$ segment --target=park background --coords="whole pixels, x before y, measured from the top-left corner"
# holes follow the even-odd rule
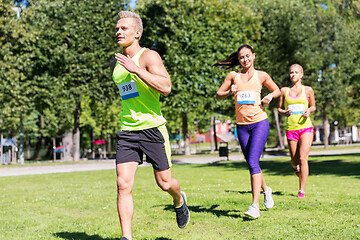
[[[173,90],[169,96],[161,99],[164,116],[167,118],[173,146],[181,140],[190,147],[174,153],[172,173],[187,194],[191,220],[185,230],[177,227],[170,197],[156,186],[151,166],[138,167],[133,194],[135,206],[132,237],[144,240],[213,239],[360,239],[360,207],[359,196],[360,156],[358,143],[346,146],[341,143],[351,143],[359,125],[360,54],[359,1],[324,0],[320,1],[303,0],[193,1],[112,1],[102,0],[8,1],[0,0],[0,131],[6,147],[3,143],[4,154],[17,148],[16,158],[0,166],[0,239],[69,239],[115,240],[121,237],[116,207],[116,177],[114,159],[90,161],[78,161],[88,149],[96,150],[96,158],[100,157],[98,149],[110,146],[110,154],[115,148],[116,140],[115,135],[120,125],[121,102],[116,85],[112,81],[109,66],[115,52],[122,51],[116,46],[115,29],[118,11],[133,8],[144,17],[145,32],[140,44],[159,51],[172,78]],[[212,64],[236,50],[243,42],[252,45],[256,53],[256,68],[268,72],[279,86],[289,86],[288,67],[295,62],[302,64],[305,70],[304,83],[314,88],[318,111],[311,116],[320,135],[311,150],[309,161],[310,170],[305,199],[297,199],[298,183],[290,164],[288,151],[280,149],[280,137],[284,132],[284,118],[280,117],[276,125],[276,101],[266,108],[271,125],[271,132],[261,165],[266,181],[273,190],[275,206],[267,212],[261,203],[261,217],[253,222],[243,215],[251,200],[251,192],[248,168],[235,141],[229,144],[236,149],[230,155],[229,161],[210,152],[214,149],[214,143],[202,143],[207,132],[215,127],[220,135],[229,131],[235,119],[233,99],[215,101],[215,94],[228,70],[213,68]],[[11,163],[21,163],[19,153],[22,138],[23,142],[25,165]],[[64,153],[63,161],[51,162],[55,145],[58,157]]]
[[[143,17],[144,31],[140,44],[159,52],[172,79],[172,91],[169,96],[161,98],[163,114],[167,120],[174,153],[189,155],[205,138],[210,141],[197,149],[212,152],[218,149],[213,134],[220,131],[222,124],[231,134],[235,121],[233,97],[218,102],[215,97],[217,91],[229,70],[211,67],[214,63],[225,58],[243,44],[250,44],[256,52],[256,68],[267,72],[280,87],[289,85],[288,69],[291,64],[298,63],[304,67],[303,83],[312,87],[315,92],[317,111],[311,116],[318,133],[316,144],[327,146],[332,144],[356,142],[359,138],[360,100],[360,2],[344,0],[249,0],[245,1],[213,0],[122,1],[94,0],[75,1],[71,0],[11,1],[0,0],[0,7],[0,109],[0,134],[9,145],[3,147],[4,155],[9,153],[6,163],[43,160],[60,159],[76,162],[82,158],[113,157],[116,147],[116,133],[120,128],[121,102],[117,87],[112,80],[109,65],[115,53],[122,50],[116,45],[115,28],[118,12],[122,10],[135,10]],[[269,106],[265,106],[271,126],[267,147],[284,148],[284,118],[276,114],[278,100],[274,99]],[[263,93],[268,93],[265,87]]]

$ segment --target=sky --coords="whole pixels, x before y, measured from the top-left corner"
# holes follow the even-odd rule
[[[129,5],[130,5],[131,8],[135,9],[136,7],[136,1],[138,0],[131,0]]]

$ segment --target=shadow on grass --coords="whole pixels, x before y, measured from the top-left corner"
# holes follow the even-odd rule
[[[319,156],[314,156],[310,157],[309,161],[310,175],[329,175],[348,176],[352,176],[360,178],[360,161],[354,161],[351,159],[360,159],[360,154],[358,153],[352,154],[337,155]],[[262,171],[267,174],[274,175],[294,175],[291,165],[290,167],[290,156],[289,161],[265,160],[261,158],[260,164]],[[223,161],[205,165],[196,166],[197,168],[202,167],[221,167],[229,169],[242,169],[247,170],[248,166],[245,161],[233,162]]]
[[[98,235],[89,235],[83,232],[57,232],[59,233],[54,233],[53,235],[59,238],[73,240],[113,240],[120,240],[120,238],[103,238]],[[172,240],[171,238],[159,237],[154,240]]]
[[[71,240],[86,240],[84,239],[91,240],[120,240],[120,238],[104,238],[96,234],[94,235],[89,235],[84,232],[56,232],[58,233],[53,233],[53,235],[59,238]]]
[[[225,190],[225,192],[229,193],[233,193],[246,194],[252,194],[252,191],[241,191],[229,190]],[[274,192],[273,190],[272,195],[282,196],[286,194],[281,193],[283,192],[278,191]]]
[[[200,206],[188,206],[190,212],[203,213],[210,213],[218,217],[230,217],[238,219],[242,219],[244,221],[251,221],[256,220],[243,214],[243,211],[237,210],[217,210],[216,208],[220,206],[221,205],[216,204],[208,207]],[[171,205],[166,205],[164,209],[169,211],[173,210],[173,206]],[[262,211],[267,211],[265,210],[259,210]]]
[[[157,240],[172,240],[174,239],[162,237],[158,237],[154,239]],[[148,238],[142,238],[142,240],[148,240]]]
[[[188,206],[190,212],[203,213],[210,213],[217,216],[218,217],[222,216],[229,217],[237,218],[241,218],[242,217],[238,214],[237,213],[242,211],[236,210],[221,210],[215,209],[221,205],[215,204],[217,205],[212,205],[207,207],[203,206]],[[173,205],[166,205],[164,209],[165,210],[169,211],[173,211]]]
[[[162,237],[158,237],[154,239],[157,240],[172,240],[174,239]],[[149,238],[143,238],[143,240],[147,240]]]

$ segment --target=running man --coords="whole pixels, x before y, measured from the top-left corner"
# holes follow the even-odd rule
[[[164,66],[161,58],[157,52],[140,46],[139,43],[143,30],[142,20],[138,14],[128,11],[121,11],[116,26],[117,44],[122,47],[124,54],[116,53],[115,58],[110,65],[113,79],[118,86],[122,100],[121,131],[116,134],[118,139],[116,157],[116,164],[118,195],[117,201],[118,213],[123,236],[121,240],[132,240],[132,221],[134,210],[132,194],[135,175],[138,165],[143,163],[143,154],[146,154],[146,161],[152,164],[155,178],[158,186],[172,196],[177,220],[178,228],[184,228],[189,221],[190,216],[186,201],[186,194],[180,190],[179,182],[171,176],[171,152],[165,120],[161,113],[159,100],[160,94],[167,96],[171,91],[171,81],[168,73]]]
[[[269,124],[267,115],[262,106],[261,103],[269,104],[273,98],[277,98],[281,93],[278,87],[267,73],[254,69],[255,54],[250,45],[242,45],[224,61],[220,61],[214,64],[214,66],[226,66],[230,68],[240,65],[242,66],[242,71],[232,71],[228,73],[223,83],[219,89],[216,96],[219,101],[233,94],[235,97],[236,125],[237,134],[242,151],[249,167],[251,177],[252,199],[252,204],[244,215],[257,219],[260,215],[259,204],[260,192],[263,188],[264,196],[264,204],[266,209],[272,208],[274,204],[272,196],[272,189],[266,185],[259,163],[260,158],[269,134]],[[265,85],[271,92],[261,99],[261,93],[262,85]]]
[[[308,159],[310,150],[313,140],[314,127],[313,126],[309,115],[316,110],[314,92],[311,87],[302,85],[303,69],[301,65],[297,64],[293,64],[289,69],[291,83],[292,83],[290,87],[285,87],[281,88],[281,94],[278,111],[281,115],[286,116],[286,134],[291,157],[291,164],[293,169],[299,180],[299,187],[298,198],[305,198],[305,188],[309,173]]]

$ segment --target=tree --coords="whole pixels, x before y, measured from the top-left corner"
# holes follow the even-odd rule
[[[312,46],[313,55],[311,61],[314,70],[313,73],[313,79],[318,79],[318,84],[314,86],[317,108],[323,121],[324,131],[324,147],[327,148],[329,143],[328,138],[330,134],[328,126],[330,126],[329,118],[332,119],[332,113],[336,112],[336,109],[341,109],[347,104],[347,95],[349,84],[349,77],[348,72],[354,70],[347,56],[351,52],[347,52],[350,46],[348,41],[342,36],[346,31],[344,19],[340,18],[336,11],[336,8],[329,1],[329,5],[319,4],[317,5],[316,12],[317,34],[313,37],[317,43]]]
[[[188,125],[190,112],[196,112],[198,116],[208,116],[209,124],[212,111],[230,102],[220,103],[215,100],[216,92],[226,73],[211,66],[215,63],[233,52],[244,42],[249,42],[247,36],[251,34],[255,35],[260,32],[256,18],[250,18],[252,11],[247,7],[243,5],[243,14],[239,15],[237,10],[242,2],[224,1],[188,1],[182,0],[174,1],[138,1],[137,9],[143,18],[145,27],[143,41],[145,45],[156,50],[163,56],[164,62],[172,78],[172,93],[164,101],[164,111],[180,117],[182,121],[182,132],[184,136],[185,143],[188,144]],[[190,154],[188,147],[185,154]]]
[[[289,84],[287,72],[290,65],[294,63],[300,63],[304,68],[304,83],[314,88],[318,112],[317,117],[323,118],[323,126],[329,125],[329,118],[333,119],[336,109],[342,109],[347,103],[347,94],[349,90],[349,81],[353,75],[356,80],[356,69],[355,65],[359,58],[357,54],[358,39],[357,30],[346,23],[344,16],[353,16],[353,8],[351,4],[340,0],[328,1],[288,1],[279,0],[275,1],[256,1],[255,7],[261,13],[264,29],[259,42],[260,53],[257,62],[258,66],[263,67],[281,87]],[[329,132],[324,132],[325,147],[327,148]],[[351,25],[355,25],[355,22],[351,21]],[[329,130],[324,126],[325,131]]]
[[[289,86],[290,82],[288,74],[288,70],[291,65],[295,63],[301,64],[304,68],[304,78],[311,87],[313,83],[308,81],[308,76],[312,72],[308,70],[309,58],[311,58],[311,47],[313,43],[313,37],[316,33],[316,29],[315,18],[313,12],[313,5],[304,1],[297,1],[277,0],[275,1],[252,1],[248,2],[253,10],[259,17],[263,27],[260,36],[254,42],[253,46],[256,53],[256,68],[267,72],[279,87]],[[277,108],[278,100],[274,98],[269,107],[265,107],[268,117],[270,125],[270,130],[268,143],[277,143],[278,146],[282,146],[282,130],[277,131],[279,128],[276,123],[276,116],[272,115],[278,113],[271,110]],[[268,90],[265,88],[262,94],[267,94]],[[286,123],[282,122],[281,126],[284,127]],[[276,135],[278,140],[276,142]]]
[[[28,26],[28,31],[36,34],[34,44],[36,48],[33,56],[28,57],[32,64],[27,74],[28,78],[32,79],[34,101],[39,112],[44,118],[46,123],[43,132],[47,137],[59,136],[65,133],[72,136],[67,139],[73,139],[74,143],[68,142],[69,156],[75,161],[79,159],[80,138],[79,123],[81,112],[81,96],[85,95],[97,101],[109,102],[116,94],[114,84],[109,80],[111,76],[108,66],[116,49],[116,44],[114,40],[114,27],[119,9],[123,8],[124,4],[111,1],[80,1],[44,0],[28,8],[25,15]]]
[[[32,98],[29,94],[30,90],[30,84],[24,72],[28,64],[23,56],[23,54],[32,50],[27,47],[27,39],[31,39],[32,33],[22,31],[24,27],[24,23],[20,17],[20,8],[17,8],[8,1],[0,1],[0,79],[0,85],[2,86],[0,90],[0,107],[2,110],[0,114],[0,132],[2,133],[7,132],[8,137],[12,138],[20,135],[20,144],[22,144],[22,134],[19,132],[22,127],[23,120],[27,120],[26,116],[33,112],[33,106],[31,103]],[[25,125],[25,131],[26,131],[34,127],[34,126]],[[20,145],[20,149],[22,152],[22,145]]]
[[[86,96],[82,96],[81,107],[82,111],[80,119],[80,128],[86,132],[82,136],[82,146],[87,149],[91,144],[92,148],[93,157],[95,157],[94,146],[93,148],[92,142],[96,138],[106,139],[107,145],[107,152],[110,153],[111,149],[112,137],[110,136],[117,137],[113,134],[120,130],[121,120],[120,122],[122,109],[121,102],[121,98],[119,97],[110,103],[103,101],[97,101]]]

